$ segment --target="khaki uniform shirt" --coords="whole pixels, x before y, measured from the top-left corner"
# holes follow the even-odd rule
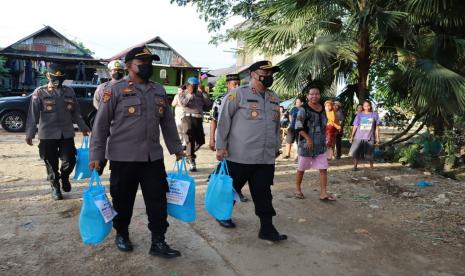
[[[38,88],[33,92],[29,109],[26,125],[26,138],[34,138],[38,130],[38,139],[51,139],[72,138],[75,134],[73,122],[77,124],[82,131],[89,131],[88,127],[82,118],[74,90],[72,88],[65,86],[57,89],[47,85],[45,85]]]
[[[180,141],[173,116],[169,107],[165,90],[161,85],[153,82],[145,84],[135,84],[128,78],[123,78],[108,86],[104,92],[97,113],[90,141],[89,160],[101,160],[105,158],[112,161],[125,161],[130,162],[137,161],[144,162],[163,159],[163,151],[160,142],[160,127],[166,146],[171,154],[181,152],[183,148]]]
[[[184,113],[199,114],[203,114],[203,111],[208,109],[211,108],[212,103],[210,99],[208,98],[208,94],[200,92],[198,92],[191,94],[185,90],[180,93],[179,94],[179,100],[181,104],[183,107]]]
[[[103,95],[103,93],[109,85],[115,82],[117,80],[110,80],[112,81],[105,82],[98,85],[94,94],[93,100],[93,104],[96,109],[98,109],[100,101]]]
[[[281,147],[279,121],[280,119],[279,100],[277,95],[272,91],[268,90],[262,95],[258,92],[253,92],[248,84],[237,88],[226,94],[222,101],[220,109],[217,128],[216,149],[227,149],[229,153],[227,160],[234,162],[246,164],[274,164],[276,156]]]

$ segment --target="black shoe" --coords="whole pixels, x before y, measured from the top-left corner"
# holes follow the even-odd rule
[[[287,235],[281,234],[279,233],[273,225],[269,225],[265,227],[262,226],[260,229],[258,236],[261,239],[276,242],[280,241],[287,240]]]
[[[117,247],[120,251],[127,252],[129,252],[133,250],[133,246],[129,238],[127,237],[123,237],[122,235],[118,234],[117,234],[115,239],[115,243]]]
[[[191,160],[190,163],[190,169],[188,169],[192,172],[197,172],[196,164],[195,160]]]
[[[61,180],[62,184],[62,188],[64,192],[70,192],[71,190],[71,184],[68,178],[62,178]]]
[[[165,242],[164,238],[160,238],[162,239],[156,239],[152,241],[152,244],[150,249],[149,254],[153,256],[159,256],[168,259],[177,257],[181,256],[181,253],[177,250],[171,249],[169,245]]]
[[[63,200],[63,197],[60,189],[59,182],[56,182],[52,184],[52,195],[51,193],[52,199],[57,200]]]
[[[248,198],[243,195],[244,194],[239,194],[240,201],[243,202],[248,202]]]
[[[217,223],[218,221],[219,225],[225,228],[235,228],[236,226],[235,224],[231,219],[227,220],[218,220],[217,218]]]

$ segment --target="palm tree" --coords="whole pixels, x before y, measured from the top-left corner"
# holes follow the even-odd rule
[[[244,40],[248,46],[262,51],[267,54],[285,54],[292,50],[298,50],[280,64],[284,70],[282,75],[278,76],[277,89],[299,88],[308,80],[310,74],[312,79],[327,79],[328,75],[335,76],[353,76],[357,83],[357,95],[360,100],[368,98],[369,87],[368,78],[371,64],[385,54],[386,50],[383,46],[389,35],[406,18],[407,13],[395,10],[400,1],[369,0],[303,0],[299,1],[285,0],[273,0],[256,9],[256,15],[246,29],[240,28],[230,33],[232,37]]]
[[[465,22],[462,16],[465,11],[465,4],[457,0],[429,0],[425,1],[413,0],[408,3],[407,8],[409,19],[413,26],[412,31],[412,39],[402,48],[398,48],[394,62],[396,66],[392,68],[391,73],[383,77],[387,80],[385,86],[379,88],[386,91],[388,95],[408,104],[417,115],[423,114],[422,119],[427,126],[433,126],[435,133],[439,135],[443,134],[445,129],[453,129],[453,116],[460,116],[465,110],[465,33],[463,29]]]
[[[275,87],[277,91],[298,93],[309,82],[320,81],[329,87],[339,78],[343,78],[348,85],[342,95],[349,103],[356,93],[359,100],[366,99],[373,87],[373,79],[380,78],[385,80],[386,86],[374,88],[388,90],[388,96],[399,100],[410,106],[417,116],[422,115],[419,119],[439,131],[444,127],[450,127],[451,114],[459,114],[465,110],[465,27],[465,3],[461,0],[235,0],[228,1],[216,0],[170,0],[180,5],[195,4],[205,20],[209,22],[210,30],[218,31],[229,15],[241,15],[247,19],[246,23],[226,33],[226,38],[235,38],[244,40],[248,48],[259,50],[266,54],[285,54],[290,55],[279,64],[283,70],[277,79]],[[388,75],[374,75],[373,65],[390,63],[394,67]]]

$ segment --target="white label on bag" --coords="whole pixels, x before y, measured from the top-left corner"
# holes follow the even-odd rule
[[[190,184],[190,182],[177,179],[167,178],[168,183],[169,187],[169,191],[170,192],[166,193],[167,201],[169,203],[182,206],[184,203],[186,199],[189,190]]]
[[[94,202],[99,210],[104,219],[105,223],[107,223],[113,219],[117,214],[117,213],[113,208],[111,204],[106,195],[107,194],[99,194],[101,195],[94,196]]]

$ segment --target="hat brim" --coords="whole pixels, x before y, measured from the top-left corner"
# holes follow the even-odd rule
[[[136,55],[133,57],[129,59],[125,60],[125,62],[127,62],[131,60],[136,59],[144,60],[149,59],[153,61],[160,61],[160,57],[158,55],[154,54],[147,54],[143,53],[145,54],[140,54]]]
[[[281,69],[277,66],[272,66],[265,65],[255,68],[251,68],[248,70],[252,71],[261,70],[272,71],[274,73],[281,71],[279,70]]]
[[[57,77],[63,77],[66,75],[64,74],[56,74],[49,72],[47,72],[49,75]]]

